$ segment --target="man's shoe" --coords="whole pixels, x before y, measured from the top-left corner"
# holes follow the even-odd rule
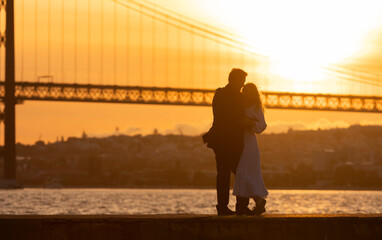
[[[254,214],[254,212],[250,210],[247,206],[243,207],[240,207],[236,206],[236,214],[239,215],[244,215],[253,216]]]
[[[235,212],[228,208],[227,206],[221,207],[217,205],[216,206],[217,212],[219,216],[224,216],[235,215]]]

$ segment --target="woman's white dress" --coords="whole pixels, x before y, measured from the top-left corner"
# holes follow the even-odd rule
[[[267,126],[265,120],[264,115],[262,110],[253,105],[245,109],[245,113],[248,118],[255,120],[256,123],[254,127],[249,130],[246,130],[244,134],[244,147],[239,164],[236,171],[235,181],[233,191],[233,195],[238,196],[250,198],[258,197],[265,198],[268,194],[266,187],[265,187],[261,171],[260,157],[260,153],[257,142],[256,135],[261,133],[265,130]]]

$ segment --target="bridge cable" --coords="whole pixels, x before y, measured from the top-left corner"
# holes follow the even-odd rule
[[[165,68],[164,66],[165,72],[165,77],[166,85],[168,85],[169,78],[168,77],[169,58],[169,46],[168,44],[169,26],[168,24],[165,24]]]
[[[241,53],[241,63],[243,67],[244,68],[245,68],[246,60],[246,58],[245,53],[244,55],[242,51]]]
[[[87,76],[88,84],[90,84],[91,66],[91,6],[90,1],[92,0],[88,0],[88,28],[87,35],[88,40],[87,47],[87,64],[88,62],[87,71]]]
[[[195,73],[194,75],[195,67],[195,45],[194,40],[195,42],[193,31],[191,28],[191,35],[190,33],[191,39],[191,65],[190,82],[190,86],[193,87],[195,83],[194,81]]]
[[[117,11],[116,4],[114,1],[114,7],[113,12],[114,10],[114,16],[113,21],[114,19],[113,28],[113,32],[114,30],[113,37],[113,63],[114,61],[113,68],[113,77],[114,85],[116,85],[116,81],[117,67],[117,57],[116,53],[117,43]]]
[[[210,28],[209,29],[217,31],[222,33],[223,34],[232,35],[232,33],[220,28],[216,27],[212,25],[209,25],[204,22],[201,22],[194,19],[186,16],[179,13],[163,7],[157,5],[147,1],[142,0],[139,2],[142,2],[148,5],[154,6],[164,12],[163,14],[173,15],[175,17],[173,18],[181,19],[185,19],[195,25],[204,26],[204,29]],[[138,1],[132,0],[127,0],[127,1],[131,2],[135,4],[138,4]],[[241,36],[235,35],[237,39],[238,38],[242,38]],[[126,1],[126,0],[122,0],[122,1]],[[119,0],[114,0],[117,1]]]
[[[212,33],[217,34],[219,34],[215,32],[221,32],[220,36],[228,35],[232,37],[232,33],[226,31],[222,29],[197,21],[196,20],[186,16],[157,5],[147,1],[123,0],[112,0],[119,3],[122,5],[127,4],[129,4],[126,2],[137,5],[143,5],[149,11],[162,16],[162,17],[166,17],[166,16],[171,20],[187,26],[190,26],[195,29],[195,28],[201,30]],[[238,41],[235,38],[243,38],[235,34],[235,37],[230,39],[232,41],[236,41],[241,44],[246,44],[242,42],[244,41]],[[158,9],[162,10],[160,11],[156,10]],[[204,28],[200,26],[205,26]],[[185,20],[181,19],[186,19],[186,22]]]
[[[129,50],[130,42],[130,36],[129,32],[130,28],[130,9],[126,8],[126,42],[126,81],[126,85],[128,85],[129,78],[129,74],[130,54]]]
[[[351,67],[341,64],[332,64],[328,66],[328,68],[337,69],[342,69],[342,71],[352,72],[348,74],[352,75],[364,75],[365,77],[369,77],[375,79],[378,83],[382,74],[368,72],[368,71],[353,67]]]
[[[381,82],[373,81],[367,79],[357,78],[353,76],[342,71],[337,70],[333,70],[325,68],[324,67],[324,71],[326,71],[332,74],[332,75],[340,78],[344,78],[348,81],[352,81],[364,84],[372,85],[377,86],[382,86],[382,84]]]
[[[216,56],[216,71],[218,82],[221,82],[220,75],[221,70],[220,65],[220,41],[218,40],[216,44],[215,42],[216,50],[215,54]]]
[[[371,80],[366,78],[366,79],[355,75],[347,72],[345,68],[345,70],[343,70],[344,68],[323,67],[324,70],[339,74],[339,75],[343,76],[344,75],[348,76],[347,79],[347,80],[352,81],[362,81],[362,83],[371,84],[371,85],[378,84],[376,85],[382,84],[382,82],[378,81]]]
[[[51,0],[48,0],[48,48],[48,76],[50,79],[51,75]]]
[[[151,38],[152,46],[152,54],[151,52],[152,58],[152,75],[151,73],[154,87],[156,83],[156,73],[155,75],[156,67],[156,59],[155,44],[155,29],[156,31],[155,24],[155,19],[151,18],[151,25],[152,34]]]
[[[143,37],[143,15],[139,15],[139,57],[140,63],[139,67],[140,85],[142,85],[143,79],[143,47],[142,43]],[[142,9],[142,5],[140,5],[141,10]]]
[[[236,40],[232,38],[229,38],[220,34],[214,33],[208,30],[203,29],[199,27],[192,25],[180,20],[178,20],[180,23],[185,25],[192,26],[196,29],[202,32],[203,33],[194,32],[194,34],[209,39],[213,41],[217,41],[216,38],[220,38],[223,39],[229,42],[220,42],[223,44],[229,47],[231,47],[240,51],[246,52],[249,54],[268,59],[269,57],[247,50],[253,46],[251,46],[242,42]],[[189,29],[185,27],[179,26],[179,23],[177,24],[170,22],[169,19],[172,16],[166,15],[162,16],[166,19],[162,19],[152,14],[145,12],[140,8],[139,9],[135,7],[131,6],[126,3],[122,3],[117,0],[113,0],[115,1],[122,6],[129,8],[132,10],[147,16],[155,18],[155,19],[171,26],[178,27],[185,31],[190,32],[190,29]],[[239,46],[232,44],[231,42],[238,44]],[[211,35],[212,36],[208,36],[207,34]],[[247,47],[248,49],[244,48]]]
[[[100,82],[102,85],[103,81],[103,46],[104,38],[103,40],[104,32],[104,28],[103,24],[104,20],[104,11],[103,13],[104,7],[104,0],[101,0],[100,5],[100,40]]]
[[[227,51],[228,65],[228,66],[232,66],[233,62],[234,62],[234,58],[233,58],[234,56],[232,52],[230,51],[229,47],[226,47]]]
[[[25,35],[24,18],[24,6],[25,2],[26,1],[22,0],[21,5],[22,3],[21,10],[21,62],[20,73],[20,77],[21,81],[24,81],[24,39]],[[0,57],[1,59],[1,55]]]
[[[379,86],[377,87],[382,87],[382,83],[376,82],[371,82],[367,80],[361,79],[356,79],[350,75],[342,72],[340,71],[332,70],[324,68],[324,71],[326,71],[333,76],[336,77],[340,78],[344,80],[349,81],[360,83],[368,85]]]
[[[205,86],[206,82],[206,52],[205,54],[206,48],[206,39],[204,38],[202,38],[202,85]]]
[[[38,51],[37,53],[38,47],[37,43],[38,39],[38,27],[37,29],[38,23],[37,25],[38,17],[38,9],[37,11],[38,5],[37,0],[35,0],[35,20],[35,40],[34,38],[35,44],[34,43],[35,50],[34,48],[35,56],[35,65],[34,63],[35,71],[35,81],[38,81],[37,67],[38,63],[38,56],[37,58]]]
[[[183,61],[182,63],[181,52],[182,54],[181,47],[181,29],[178,27],[176,27],[177,33],[177,48],[178,46],[177,53],[177,77],[176,82],[178,87],[180,86],[181,72],[183,66],[182,65]]]
[[[64,62],[65,58],[64,53],[65,53],[64,48],[64,38],[65,40],[64,34],[64,30],[65,24],[64,19],[65,21],[64,15],[65,17],[64,4],[65,0],[62,0],[61,3],[61,79],[62,77],[61,81],[64,82],[65,80]]]
[[[77,42],[78,36],[77,38],[78,30],[78,1],[76,0],[74,2],[75,6],[74,7],[74,82],[77,83]]]

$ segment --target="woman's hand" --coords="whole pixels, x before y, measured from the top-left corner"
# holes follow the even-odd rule
[[[255,121],[250,119],[246,117],[245,117],[239,121],[239,124],[245,128],[248,128],[249,129],[255,126],[256,124],[256,122]]]

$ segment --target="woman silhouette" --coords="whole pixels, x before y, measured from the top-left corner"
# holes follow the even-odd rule
[[[265,212],[266,197],[268,196],[268,192],[264,184],[261,171],[260,157],[260,153],[257,142],[256,134],[262,133],[267,127],[264,116],[264,110],[258,90],[255,84],[251,83],[246,83],[242,89],[245,106],[245,116],[255,121],[255,125],[251,128],[244,131],[244,147],[236,173],[233,191],[233,195],[248,198],[253,198],[257,206],[252,210],[252,214],[259,215]]]

